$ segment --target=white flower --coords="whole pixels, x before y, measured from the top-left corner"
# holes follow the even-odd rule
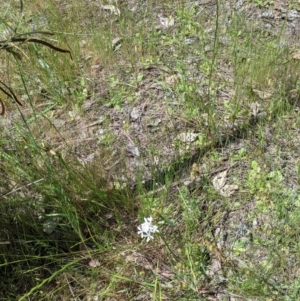
[[[143,223],[139,226],[138,227],[138,234],[141,235],[141,238],[146,238],[146,240],[148,243],[150,239],[153,239],[153,236],[150,234],[153,233],[159,232],[158,227],[152,224],[153,218],[151,217],[148,218],[144,218],[144,223]]]

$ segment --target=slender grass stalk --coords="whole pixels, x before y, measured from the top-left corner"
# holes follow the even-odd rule
[[[46,284],[50,282],[50,281],[54,279],[63,272],[73,266],[77,264],[80,260],[76,260],[66,264],[60,269],[56,271],[49,277],[45,279],[40,283],[34,287],[30,289],[30,291],[22,296],[23,297],[19,298],[19,301],[26,300],[26,298],[30,297],[34,292],[40,289]]]

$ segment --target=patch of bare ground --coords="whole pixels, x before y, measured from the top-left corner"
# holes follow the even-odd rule
[[[245,26],[251,21],[251,27],[260,31],[264,28],[271,35],[279,35],[282,30],[286,31],[284,37],[290,45],[298,41],[292,28],[297,28],[297,11],[289,12],[286,5],[278,2],[273,7],[260,9],[247,1],[227,2],[221,9],[220,22],[221,26],[220,31],[225,32],[218,40],[218,59],[211,79],[215,87],[209,87],[210,79],[203,66],[207,58],[213,57],[213,35],[215,27],[207,16],[216,14],[216,7],[213,1],[203,2],[199,1],[187,5],[195,5],[195,16],[207,17],[207,26],[204,32],[204,41],[193,41],[182,47],[184,37],[178,36],[174,41],[174,54],[176,50],[176,43],[183,48],[183,57],[179,58],[185,69],[184,77],[174,66],[177,57],[172,58],[172,49],[165,48],[163,44],[157,46],[158,51],[161,51],[161,62],[146,64],[142,61],[134,61],[134,66],[120,58],[122,77],[116,85],[123,87],[132,83],[135,87],[119,96],[121,105],[115,106],[112,100],[113,92],[107,81],[111,76],[96,58],[89,57],[94,64],[84,63],[88,79],[92,83],[88,98],[80,109],[76,110],[70,108],[56,109],[48,114],[53,124],[49,126],[49,121],[42,120],[37,131],[40,140],[51,144],[54,151],[63,150],[64,156],[71,156],[86,164],[97,164],[95,159],[109,152],[106,169],[116,181],[125,181],[139,175],[146,180],[151,178],[154,172],[171,165],[174,159],[178,161],[182,157],[189,157],[200,145],[193,141],[182,141],[180,134],[196,133],[204,137],[204,145],[212,145],[221,139],[225,141],[225,137],[235,136],[238,128],[250,123],[251,116],[259,114],[272,114],[271,110],[274,105],[270,103],[270,97],[276,97],[276,75],[283,67],[279,66],[267,77],[271,84],[263,83],[264,87],[256,87],[255,79],[243,77],[244,86],[237,90],[234,81],[241,80],[235,73],[235,62],[227,60],[233,42],[230,33],[232,20],[237,12],[247,16]],[[97,16],[91,16],[90,20],[113,13],[108,9],[94,8],[89,10],[98,12]],[[257,59],[250,53],[245,53],[245,69],[255,67],[255,63],[247,61]],[[190,86],[194,90],[191,95],[181,94],[180,85]],[[173,29],[163,30],[162,38],[176,32],[176,21]],[[159,5],[153,10],[157,15],[157,26],[159,26],[159,16],[163,11]],[[185,111],[194,106],[196,111],[193,116]],[[216,135],[212,136],[209,126],[212,121]],[[234,99],[236,108],[225,106]],[[205,56],[199,52],[199,45],[206,51]],[[237,51],[245,52],[242,44]],[[297,75],[292,74],[291,85]],[[139,83],[134,81],[136,76],[140,77]],[[132,11],[137,17],[140,11]],[[287,87],[290,91],[296,87]],[[257,23],[253,27],[253,19]],[[133,66],[134,74],[130,72]],[[88,5],[97,5],[92,2]],[[272,23],[268,22],[271,17]]]

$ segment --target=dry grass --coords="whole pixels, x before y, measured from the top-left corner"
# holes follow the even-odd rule
[[[18,28],[20,32],[29,31],[32,26],[55,33],[47,42],[71,51],[73,59],[40,45],[23,45],[15,50],[24,57],[20,61],[7,52],[1,61],[1,80],[11,86],[22,103],[22,109],[8,101],[7,111],[1,120],[1,204],[0,251],[3,258],[0,300],[296,300],[299,296],[298,246],[299,202],[299,65],[296,48],[297,39],[292,31],[298,19],[287,21],[280,17],[281,11],[272,10],[276,17],[271,27],[266,25],[257,1],[244,2],[244,12],[233,2],[198,3],[191,1],[169,1],[163,4],[158,1],[85,2],[78,0],[71,3],[53,0],[25,2],[24,17]],[[137,226],[150,215],[160,230],[149,243],[137,236]],[[18,8],[17,4],[6,7],[0,32],[11,22],[18,23]],[[291,2],[290,10],[297,4]]]

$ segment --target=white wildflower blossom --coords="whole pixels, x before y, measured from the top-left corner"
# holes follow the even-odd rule
[[[150,239],[153,239],[153,236],[150,234],[153,233],[159,232],[158,228],[157,226],[152,224],[153,218],[151,217],[147,218],[144,218],[144,223],[143,223],[139,226],[138,227],[138,234],[141,235],[141,238],[146,238],[146,240],[148,243]]]

